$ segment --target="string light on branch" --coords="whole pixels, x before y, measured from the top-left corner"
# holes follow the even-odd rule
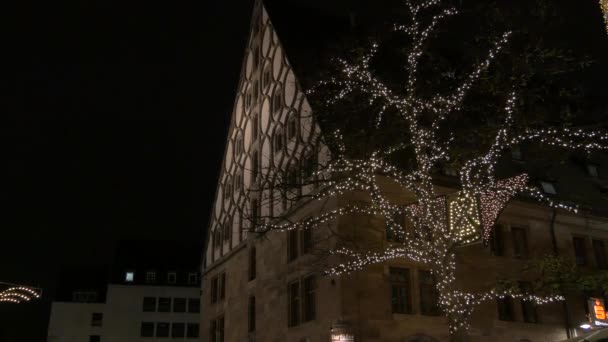
[[[606,26],[607,34],[608,32],[608,0],[599,0],[601,11],[602,9],[602,15]]]

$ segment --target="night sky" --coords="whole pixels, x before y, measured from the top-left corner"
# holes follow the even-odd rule
[[[46,290],[43,300],[25,305],[0,305],[0,342],[45,342],[49,303],[60,271],[73,267],[106,265],[111,261],[117,241],[124,239],[164,239],[188,242],[201,240],[207,224],[246,41],[252,0],[186,0],[161,2],[102,0],[47,2],[17,1],[17,7],[0,9],[0,48],[3,62],[0,66],[0,190],[0,281],[42,286]],[[323,7],[323,0],[279,0],[284,3]]]
[[[167,1],[161,2],[91,1],[19,3],[23,7],[2,9],[9,28],[0,30],[3,62],[0,68],[0,150],[2,175],[0,187],[0,222],[2,233],[0,240],[0,280],[42,286],[46,291],[44,300],[26,305],[0,305],[0,342],[45,341],[48,305],[59,271],[67,267],[105,265],[112,257],[116,241],[128,238],[167,239],[189,241],[202,239],[213,195],[248,28],[251,3],[243,0]]]

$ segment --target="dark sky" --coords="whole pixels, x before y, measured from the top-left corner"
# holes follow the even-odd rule
[[[216,175],[220,161],[249,22],[250,0],[165,1],[161,2],[89,0],[68,2],[19,3],[19,8],[2,8],[4,23],[10,23],[0,36],[3,63],[0,69],[0,152],[2,175],[0,186],[0,280],[42,286],[47,292],[44,301],[20,306],[0,304],[0,342],[44,341],[47,321],[46,310],[58,272],[65,267],[106,264],[113,254],[115,241],[126,238],[171,239],[188,241],[201,239],[215,189]]]

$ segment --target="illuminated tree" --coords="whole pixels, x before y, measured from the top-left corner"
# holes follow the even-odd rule
[[[321,188],[310,197],[321,200],[357,192],[366,194],[369,202],[347,204],[322,212],[319,216],[293,222],[284,216],[255,227],[258,232],[306,230],[318,228],[337,218],[354,214],[381,217],[387,222],[389,231],[400,243],[389,244],[380,249],[366,249],[338,243],[331,253],[340,256],[340,263],[329,266],[326,273],[335,276],[358,270],[370,265],[402,258],[424,264],[435,278],[441,308],[449,323],[450,333],[454,335],[467,330],[474,308],[481,303],[509,296],[541,304],[564,299],[559,295],[537,296],[531,293],[521,293],[508,287],[498,286],[479,292],[465,291],[456,284],[456,253],[459,246],[481,240],[487,244],[495,223],[502,210],[514,196],[528,196],[553,207],[576,212],[576,207],[555,201],[530,183],[527,174],[498,179],[496,169],[500,157],[509,150],[523,144],[539,143],[546,147],[587,151],[608,149],[608,135],[601,131],[553,127],[523,127],[517,123],[515,114],[518,104],[517,89],[513,90],[504,100],[500,123],[483,149],[461,158],[458,167],[459,180],[457,189],[450,193],[439,191],[436,185],[437,169],[449,165],[459,138],[446,124],[462,111],[466,95],[509,41],[512,32],[505,32],[495,40],[484,58],[451,89],[428,89],[425,85],[428,75],[420,76],[421,65],[425,62],[425,49],[441,23],[458,12],[453,8],[439,8],[441,0],[411,1],[407,0],[408,22],[394,25],[394,32],[406,38],[405,59],[401,69],[405,70],[403,82],[392,82],[376,72],[374,67],[382,47],[380,43],[371,43],[369,48],[357,58],[337,60],[341,76],[320,82],[308,92],[310,96],[323,95],[329,105],[354,97],[364,98],[373,112],[373,124],[367,129],[382,137],[384,130],[398,137],[387,144],[379,143],[364,151],[349,152],[351,139],[338,130],[325,135],[323,143],[332,147],[332,157],[315,172]],[[413,198],[409,205],[403,206],[392,202],[382,188],[386,182]],[[296,177],[282,177],[283,184],[273,184],[274,190],[296,188]],[[411,226],[394,219],[398,216],[406,216]],[[286,189],[282,196],[289,196]]]

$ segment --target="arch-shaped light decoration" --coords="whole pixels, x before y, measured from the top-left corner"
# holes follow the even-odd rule
[[[17,303],[27,302],[36,299],[40,298],[42,290],[38,288],[32,288],[24,286],[12,286],[0,292],[0,302]]]

